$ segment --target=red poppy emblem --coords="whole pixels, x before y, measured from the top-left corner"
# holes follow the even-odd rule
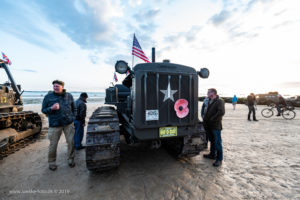
[[[189,113],[188,102],[186,99],[179,99],[175,102],[174,107],[174,109],[176,112],[177,117],[182,118],[186,117]]]

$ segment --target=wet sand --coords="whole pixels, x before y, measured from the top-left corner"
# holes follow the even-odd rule
[[[164,149],[152,150],[143,145],[129,146],[125,144],[121,144],[121,165],[118,169],[103,173],[92,173],[87,170],[85,164],[85,150],[76,151],[76,168],[69,168],[66,161],[66,155],[67,147],[64,136],[61,137],[57,155],[58,170],[53,172],[48,169],[47,159],[48,141],[46,135],[36,142],[0,161],[0,199],[143,199],[284,199],[300,199],[300,110],[297,110],[296,119],[289,121],[285,120],[281,117],[275,117],[268,119],[262,118],[260,111],[264,106],[258,106],[258,116],[259,122],[250,122],[246,121],[247,109],[246,105],[237,105],[237,109],[233,112],[231,104],[226,104],[226,114],[223,121],[224,129],[222,133],[224,153],[224,161],[222,167],[218,168],[212,167],[213,160],[202,159],[203,151],[199,156],[188,159],[177,160]],[[40,105],[25,106],[26,110],[40,111]],[[88,104],[88,116],[99,105],[93,104]],[[47,127],[47,118],[44,122],[44,127]]]

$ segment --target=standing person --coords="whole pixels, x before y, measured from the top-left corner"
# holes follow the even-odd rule
[[[75,132],[74,128],[75,108],[73,97],[69,92],[68,94],[64,88],[64,82],[59,80],[52,81],[53,87],[53,91],[50,91],[44,98],[42,105],[42,112],[48,116],[49,124],[48,137],[50,141],[48,156],[49,169],[53,171],[57,169],[56,160],[57,146],[62,133],[63,131],[68,145],[68,164],[71,168],[75,166],[74,158],[75,154],[74,149],[74,134]]]
[[[247,103],[249,111],[248,114],[248,121],[251,121],[250,116],[251,118],[251,113],[253,113],[253,121],[259,121],[256,118],[256,110],[255,112],[256,98],[255,96],[252,92],[251,94],[247,96]]]
[[[238,102],[238,99],[236,95],[234,95],[232,99],[233,109],[234,110],[235,110],[237,102]]]
[[[208,105],[210,100],[208,97],[205,97],[204,101],[203,99],[203,103],[201,109],[201,116],[203,120],[204,118],[204,116],[207,110]]]
[[[85,93],[81,93],[80,97],[75,102],[76,110],[77,110],[75,119],[74,123],[75,127],[75,136],[74,134],[75,148],[77,150],[79,150],[84,148],[84,146],[82,146],[82,138],[83,140],[85,122],[87,106],[86,105],[87,100],[88,96],[87,93],[83,92]]]
[[[204,158],[212,159],[216,159],[216,160],[213,164],[213,166],[217,167],[221,165],[222,164],[223,156],[223,152],[221,135],[222,125],[222,117],[224,116],[225,112],[224,100],[220,98],[217,94],[217,90],[213,88],[212,88],[208,90],[208,96],[210,99],[206,113],[204,117],[204,124],[205,130],[209,132],[210,140],[211,142],[210,153],[204,155]]]
[[[278,102],[276,103],[276,107],[278,112],[277,116],[281,116],[281,109],[282,107],[286,107],[287,105],[286,101],[285,100],[282,96],[283,95],[278,94],[277,98],[278,96]]]
[[[210,99],[207,97],[203,100],[203,103],[201,109],[201,116],[204,121],[204,117],[206,113],[207,109]],[[206,147],[207,149],[209,138],[210,138],[209,133],[210,132],[206,131]]]

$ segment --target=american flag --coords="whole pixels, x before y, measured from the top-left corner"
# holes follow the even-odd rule
[[[2,56],[4,61],[8,64],[11,65],[12,64],[8,57],[2,52]]]
[[[150,63],[149,59],[147,57],[143,51],[136,37],[135,38],[135,33],[133,39],[132,55],[136,56],[141,59],[147,63]]]

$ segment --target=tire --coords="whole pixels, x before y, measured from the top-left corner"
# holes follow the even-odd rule
[[[293,110],[286,110],[282,112],[282,114],[283,118],[287,120],[291,120],[295,118],[296,114]]]
[[[273,110],[269,108],[266,108],[262,110],[261,113],[263,117],[268,118],[272,117],[274,114]]]

